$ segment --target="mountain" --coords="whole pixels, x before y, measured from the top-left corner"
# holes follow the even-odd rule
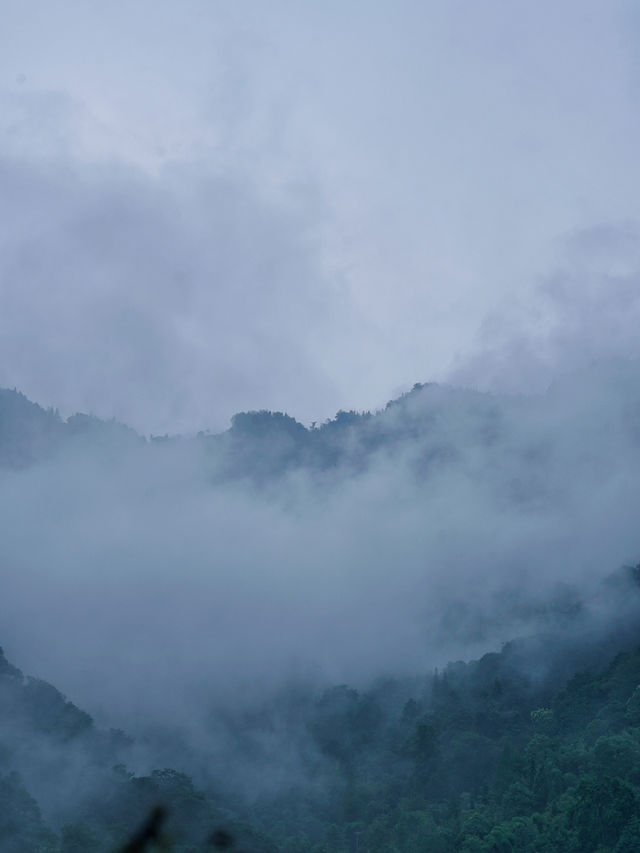
[[[49,455],[59,446],[64,430],[64,426],[58,414],[52,410],[45,410],[36,404],[31,402],[22,394],[16,390],[0,389],[0,467],[9,468],[23,468]]]
[[[83,441],[89,441],[99,447],[100,443],[111,443],[125,445],[140,440],[133,430],[114,421],[105,421],[89,415],[76,414],[63,421],[56,409],[45,409],[29,400],[17,390],[0,389],[0,468],[20,470],[51,458],[72,442],[79,444]]]
[[[240,412],[222,434],[144,439],[118,423],[80,414],[64,420],[11,390],[0,393],[0,561],[3,571],[0,630],[19,665],[42,674],[74,698],[72,702],[48,682],[26,676],[0,655],[0,849],[104,852],[124,847],[139,826],[182,853],[200,849],[214,830],[219,849],[237,838],[237,849],[293,853],[575,851],[618,853],[638,849],[640,628],[637,507],[640,503],[640,386],[637,367],[618,367],[566,378],[542,395],[509,396],[420,384],[376,413],[341,412],[323,424],[306,427],[284,412]]]
[[[268,853],[349,853],[357,848],[387,853],[434,850],[446,853],[481,851],[628,853],[640,843],[640,646],[630,645],[630,634],[597,637],[578,648],[569,644],[559,653],[559,636],[548,635],[518,641],[468,664],[457,663],[414,682],[385,680],[362,692],[341,684],[320,692],[298,685],[244,719],[242,710],[230,725],[245,744],[288,720],[290,738],[305,737],[304,775],[252,801],[197,787],[187,774],[167,768],[136,776],[123,763],[135,758],[134,742],[121,731],[104,731],[51,685],[24,675],[0,653],[0,846],[6,852],[32,851],[101,853],[124,848],[148,816],[155,816],[147,847],[183,853],[239,842],[244,850]],[[552,654],[557,665],[541,678],[538,661]],[[605,664],[604,657],[617,644],[620,650]],[[639,619],[634,640],[640,639]]]
[[[134,742],[122,731],[99,729],[88,714],[69,701],[53,686],[37,678],[27,677],[8,661],[0,648],[0,849],[5,853],[43,852],[58,853],[110,851],[125,845],[150,811],[160,803],[166,803],[171,811],[163,826],[163,833],[181,839],[176,851],[197,850],[217,827],[224,827],[254,850],[275,853],[276,848],[231,813],[226,803],[219,804],[199,791],[185,774],[169,769],[154,770],[146,775],[136,775],[124,765],[134,759]]]

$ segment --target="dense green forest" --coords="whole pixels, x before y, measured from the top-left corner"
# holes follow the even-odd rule
[[[53,686],[24,675],[0,656],[0,697],[3,724],[0,737],[0,847],[8,853],[31,850],[70,853],[122,850],[155,807],[167,808],[167,820],[150,836],[148,848],[186,853],[236,841],[237,849],[277,853],[412,853],[416,851],[491,853],[547,851],[592,853],[630,853],[640,848],[640,646],[617,652],[605,665],[602,658],[622,639],[616,634],[584,646],[580,654],[592,661],[559,686],[563,670],[575,663],[576,648],[556,656],[558,666],[541,678],[526,668],[557,645],[557,636],[512,643],[469,664],[458,663],[411,683],[387,680],[361,692],[343,685],[317,692],[298,687],[278,697],[278,713],[302,723],[309,741],[307,772],[276,792],[249,802],[229,791],[200,788],[185,774],[167,768],[136,776],[120,760],[132,747],[125,733],[99,731],[89,716],[64,698]],[[15,767],[26,763],[23,750],[45,756],[35,770],[39,786],[56,785],[56,776],[78,774],[77,788],[69,787],[65,802],[43,809]],[[264,707],[253,720],[244,720],[244,737],[250,742],[253,728],[270,727],[275,708]]]
[[[71,635],[73,645],[85,637],[59,625],[71,612],[64,594],[50,611],[56,583],[67,583],[66,564],[78,565],[69,587],[90,586],[112,571],[111,556],[99,562],[113,535],[121,546],[112,559],[128,559],[132,552],[147,573],[129,610],[120,586],[137,567],[133,558],[114,582],[121,622],[108,623],[89,651],[108,663],[111,637],[126,662],[126,636],[108,632],[142,619],[141,611],[151,596],[160,622],[172,614],[172,590],[181,591],[184,547],[195,536],[189,558],[213,573],[244,544],[232,530],[229,551],[217,550],[210,519],[220,517],[216,536],[230,519],[218,507],[269,507],[273,497],[289,512],[284,516],[249,515],[258,544],[238,566],[252,584],[274,575],[303,529],[289,572],[283,576],[291,584],[307,556],[348,513],[344,536],[312,568],[317,574],[338,561],[338,590],[358,559],[366,571],[380,542],[385,548],[379,570],[390,575],[371,622],[364,621],[366,660],[400,560],[414,560],[417,574],[432,553],[432,541],[446,543],[437,554],[448,567],[479,560],[478,582],[470,571],[459,576],[470,584],[468,591],[455,576],[454,594],[436,593],[430,614],[438,643],[453,635],[475,660],[452,662],[437,671],[424,637],[414,659],[425,664],[371,666],[357,683],[278,675],[249,700],[234,704],[230,689],[216,706],[216,682],[243,668],[232,644],[252,633],[249,621],[237,633],[196,632],[187,657],[166,658],[156,702],[178,690],[176,661],[189,666],[194,656],[196,681],[208,683],[212,691],[197,694],[212,707],[193,709],[202,739],[192,733],[182,744],[180,725],[162,717],[166,730],[148,736],[99,725],[51,684],[24,674],[0,652],[0,849],[4,853],[108,853],[115,851],[229,849],[241,853],[629,853],[640,849],[640,569],[578,571],[577,565],[606,534],[607,550],[626,530],[636,530],[635,470],[640,403],[629,393],[605,410],[591,401],[590,389],[567,417],[558,401],[564,396],[521,400],[421,385],[376,413],[339,412],[333,419],[307,428],[282,412],[247,412],[234,416],[229,430],[187,438],[145,438],[115,422],[78,414],[65,420],[15,391],[0,391],[0,475],[16,535],[0,554],[16,587],[42,599],[33,611],[38,649]],[[220,636],[232,667],[207,670],[206,646]],[[164,656],[179,637],[152,627],[151,661]],[[161,583],[153,587],[156,565],[175,567],[178,581],[163,601]],[[14,626],[6,641],[12,659],[24,627],[4,609],[4,624]],[[312,602],[297,626],[320,607],[318,639],[342,624],[326,627],[321,606]],[[368,585],[357,585],[354,608],[337,612],[354,622]],[[424,521],[432,512],[444,527],[422,540]],[[221,502],[200,516],[200,503],[218,488]],[[474,596],[480,597],[492,570],[498,582],[474,611]],[[217,604],[215,585],[200,585],[196,594]],[[339,496],[338,511],[321,516],[322,501]],[[583,547],[570,557],[571,536],[584,536]],[[198,612],[194,595],[185,599],[187,619]],[[538,565],[549,562],[548,581],[537,583]],[[159,527],[169,528],[157,549],[149,549]],[[492,512],[474,520],[473,511],[481,500]],[[103,600],[99,591],[91,620],[102,618]],[[390,517],[398,527],[387,546],[385,525]],[[404,619],[405,598],[386,627]],[[166,494],[167,509],[156,513],[154,499]],[[491,551],[498,532],[515,532]],[[257,647],[273,629],[248,637]],[[47,521],[41,550],[30,550]],[[24,566],[43,566],[42,574],[25,575]],[[458,551],[457,544],[468,525],[473,531]],[[244,602],[245,588],[225,588]],[[128,729],[126,715],[107,718]],[[95,500],[95,515],[78,512]],[[254,555],[265,563],[248,573]],[[283,525],[271,541],[273,518]],[[338,595],[331,585],[324,606]]]

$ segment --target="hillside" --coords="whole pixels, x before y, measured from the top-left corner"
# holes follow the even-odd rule
[[[199,850],[216,828],[234,835],[238,850],[286,853],[502,853],[508,851],[622,853],[637,847],[640,737],[637,703],[640,631],[638,568],[610,569],[637,561],[640,454],[640,394],[636,368],[625,367],[573,376],[538,396],[505,396],[420,384],[376,413],[344,412],[308,428],[281,412],[240,412],[224,433],[145,439],[118,423],[79,414],[65,420],[11,390],[0,393],[0,503],[4,524],[0,555],[5,577],[0,622],[9,657],[43,678],[28,677],[0,656],[2,850],[106,853],[122,847],[157,806],[170,810],[161,830],[177,853]]]
[[[357,849],[385,853],[423,850],[498,853],[505,851],[575,851],[613,853],[637,850],[640,832],[640,646],[619,652],[603,666],[602,657],[615,643],[628,647],[630,637],[610,636],[594,639],[580,654],[591,661],[559,687],[559,671],[570,668],[575,649],[558,658],[556,671],[540,678],[537,664],[559,640],[551,636],[515,642],[470,664],[456,663],[413,683],[385,680],[362,692],[342,685],[318,693],[299,686],[243,720],[241,741],[246,745],[288,719],[293,737],[304,736],[305,774],[285,789],[247,801],[229,791],[201,790],[185,773],[164,769],[136,776],[124,764],[134,756],[133,742],[122,732],[104,732],[51,685],[25,676],[0,653],[0,706],[3,714],[0,747],[0,841],[3,851],[32,851],[104,853],[122,847],[154,807],[166,807],[169,817],[161,826],[162,849],[183,853],[202,849],[216,828],[236,837],[246,851],[344,853]]]

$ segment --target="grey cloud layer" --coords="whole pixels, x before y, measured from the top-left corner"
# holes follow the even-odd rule
[[[640,321],[640,236],[637,227],[629,223],[577,230],[562,241],[555,270],[541,277],[532,293],[520,299],[515,296],[508,300],[484,322],[475,344],[452,372],[455,381],[485,388],[531,391],[544,389],[558,373],[574,371],[580,367],[614,359],[634,359],[640,357],[640,341],[637,331]]]
[[[553,12],[490,1],[474,7],[432,3],[370,4],[210,3],[64,4],[6,2],[0,44],[0,137],[2,228],[0,383],[18,386],[43,402],[120,417],[149,432],[224,425],[236,409],[263,406],[288,410],[307,421],[328,416],[341,406],[373,407],[417,380],[444,379],[470,348],[476,329],[513,297],[527,305],[537,280],[558,266],[557,242],[564,235],[637,219],[639,126],[635,107],[637,14],[627,3],[569,2]],[[525,326],[506,345],[522,366],[512,371],[511,386],[528,387],[530,350],[544,349],[552,373],[568,349],[547,344],[545,334],[555,322],[554,304],[538,300],[540,334],[527,344],[530,318],[511,313],[505,322]],[[580,277],[591,276],[592,255],[583,245]],[[582,346],[582,359],[592,359],[592,344]]]
[[[18,386],[47,403],[128,418],[138,428],[168,429],[223,426],[234,410],[297,399],[302,410],[312,411],[314,395],[321,402],[331,381],[324,376],[320,348],[326,345],[335,314],[348,309],[320,267],[315,234],[317,215],[312,197],[301,194],[287,203],[261,198],[248,181],[215,177],[178,169],[160,181],[133,169],[80,168],[63,160],[37,169],[6,160],[0,166],[3,188],[0,214],[6,223],[0,267],[0,331],[3,384]]]

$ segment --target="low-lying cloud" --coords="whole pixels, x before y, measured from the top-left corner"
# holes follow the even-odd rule
[[[622,361],[571,376],[539,396],[496,396],[426,385],[372,419],[363,419],[343,432],[339,464],[319,469],[304,465],[254,485],[249,478],[215,479],[217,445],[210,439],[97,448],[68,448],[53,459],[1,477],[0,499],[4,530],[0,553],[5,581],[0,616],[6,653],[24,669],[51,680],[101,721],[138,730],[149,724],[194,725],[200,708],[272,689],[293,677],[360,684],[384,674],[406,675],[493,648],[516,635],[546,628],[554,600],[570,591],[575,598],[594,602],[602,579],[621,564],[637,561],[640,549],[636,509],[639,501],[640,429],[639,365]]]

